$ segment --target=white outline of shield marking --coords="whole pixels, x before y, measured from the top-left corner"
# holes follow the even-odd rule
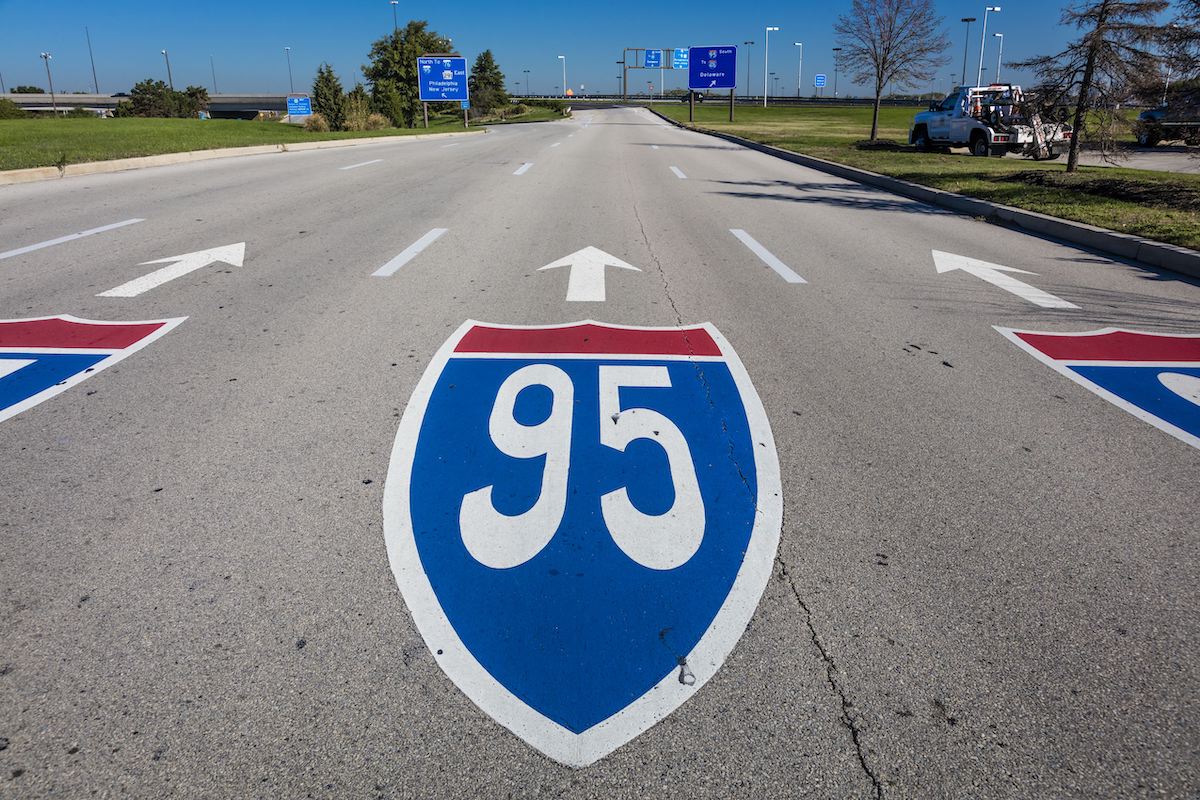
[[[160,324],[162,327],[126,348],[46,348],[38,347],[22,348],[0,347],[0,352],[36,352],[51,350],[55,353],[74,350],[81,354],[117,351],[93,365],[88,372],[82,372],[71,376],[63,381],[0,411],[0,423],[63,392],[129,356],[163,336],[188,318],[183,317],[154,320],[128,321],[107,321],[91,320],[68,315],[52,315],[48,316],[18,319],[1,319],[0,323],[34,322],[55,319],[71,322],[107,326]]]
[[[444,672],[482,711],[537,750],[556,761],[572,767],[589,766],[641,734],[682,705],[718,671],[743,634],[752,617],[771,574],[780,539],[782,516],[780,470],[773,436],[763,405],[736,353],[712,323],[667,327],[644,327],[613,325],[589,320],[559,325],[501,325],[467,320],[441,347],[422,375],[403,414],[392,451],[383,502],[384,531],[389,560],[398,585],[420,633]],[[422,567],[411,524],[409,490],[417,440],[431,393],[459,341],[472,327],[536,330],[590,325],[622,330],[669,331],[704,329],[719,347],[741,396],[749,426],[757,476],[757,505],[753,527],[743,560],[730,591],[705,633],[686,658],[696,682],[683,685],[675,669],[629,706],[578,735],[532,709],[492,677],[467,649],[446,617]]]
[[[1071,380],[1132,415],[1191,446],[1200,449],[1200,438],[1168,422],[1115,394],[1070,369],[1069,365],[1089,365],[1104,366],[1112,362],[1077,359],[1054,359],[1019,338],[1018,334],[1029,334],[1068,337],[1095,336],[1118,332],[1158,337],[1183,338],[1200,338],[1200,334],[1164,334],[1114,327],[1108,327],[1091,331],[1075,333],[1056,331],[1036,331],[993,326],[994,329],[1035,358]],[[1163,362],[1116,362],[1124,366],[1164,367],[1168,369],[1172,366],[1199,366],[1194,362]]]

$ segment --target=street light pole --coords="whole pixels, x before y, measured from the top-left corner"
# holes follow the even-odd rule
[[[100,94],[97,79],[93,53],[90,38],[90,32],[87,26],[85,26],[85,34],[87,41],[92,72],[93,74],[94,89],[96,94]]]
[[[976,20],[976,18],[970,17],[965,17],[960,20],[966,24],[966,31],[964,37],[964,50],[962,72],[960,81],[960,85],[966,85],[966,70],[969,42],[969,34],[970,24]]]
[[[746,48],[746,96],[749,97],[751,90],[751,81],[750,77],[751,67],[750,48],[756,43],[752,41],[744,41],[743,44]]]
[[[524,69],[523,72],[525,76],[526,96],[530,94],[529,84],[529,80],[530,70],[528,69]]]
[[[168,80],[169,86],[172,92],[174,91],[173,84],[173,79],[169,59],[169,55],[167,49],[162,49],[161,53],[164,57],[168,74]]]
[[[210,55],[210,67],[212,76],[213,92],[214,96],[218,93],[217,84],[215,73],[215,62],[211,53]]]
[[[566,78],[566,59],[565,55],[558,55],[558,59],[562,61],[562,95],[565,99],[568,85]]]
[[[55,91],[53,85],[49,62],[53,56],[48,52],[43,52],[39,55],[44,61],[47,74],[49,87],[52,99],[52,105],[55,116],[57,116],[57,107]]]
[[[997,61],[997,67],[995,73],[995,82],[999,83],[1001,74],[1003,48],[1004,40],[1004,33],[995,33],[994,36],[999,39],[999,49]]]
[[[800,99],[801,89],[803,54],[803,42],[795,42],[794,44],[798,47],[799,51],[798,61],[797,84],[796,96]]]
[[[398,25],[397,12],[398,0],[390,0],[390,4],[392,8],[393,16],[393,30],[394,34],[398,32]]]
[[[834,54],[835,70],[835,101],[838,97],[838,86],[839,64],[839,53],[844,48],[838,47],[834,47],[832,50]]]
[[[768,78],[769,66],[769,33],[772,31],[778,31],[781,29],[777,26],[767,26],[765,29],[764,54],[764,88],[763,107],[767,108],[767,99],[769,92]]]
[[[987,22],[987,17],[990,12],[1001,12],[1001,6],[986,6],[982,25],[981,44],[981,48],[979,64],[979,70],[977,78],[977,86],[982,84],[982,79],[984,52],[986,40]]]
[[[291,62],[290,57],[290,46],[284,48],[287,59],[289,80],[289,93],[293,94],[295,93]]]

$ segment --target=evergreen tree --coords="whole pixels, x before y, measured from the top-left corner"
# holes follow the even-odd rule
[[[324,116],[331,129],[335,131],[344,129],[346,119],[346,98],[342,84],[331,66],[327,63],[322,63],[317,72],[312,91],[314,111]]]
[[[470,98],[473,111],[482,116],[509,105],[509,97],[505,88],[505,77],[499,68],[490,49],[484,51],[477,56],[470,73]]]
[[[451,45],[449,40],[428,29],[428,22],[413,20],[397,31],[373,43],[369,56],[370,63],[362,67],[363,73],[371,85],[371,101],[373,110],[387,117],[397,127],[414,127],[422,117],[421,101],[419,100],[417,59],[424,54],[449,52]]]

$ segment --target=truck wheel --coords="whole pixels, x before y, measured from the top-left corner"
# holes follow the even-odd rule
[[[922,125],[914,129],[912,136],[912,143],[918,152],[927,152],[930,150],[927,130],[926,126]]]
[[[977,135],[971,139],[970,146],[972,155],[979,157],[984,157],[989,155],[990,150],[985,136]]]
[[[1137,142],[1139,146],[1146,147],[1153,147],[1157,145],[1160,139],[1153,133],[1147,130],[1140,130],[1137,134]]]

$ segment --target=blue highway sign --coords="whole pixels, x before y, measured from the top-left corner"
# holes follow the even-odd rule
[[[737,48],[733,46],[716,47],[691,47],[689,55],[689,88],[695,90],[720,89],[733,89],[736,85]]]
[[[677,48],[673,50],[672,63],[672,68],[685,70],[688,69],[689,57],[688,49],[684,48]]]
[[[645,50],[644,68],[663,68],[663,50]]]
[[[466,58],[454,56],[418,58],[418,82],[421,101],[468,101],[467,73]]]
[[[311,98],[307,95],[289,95],[286,99],[288,115],[292,117],[301,116],[310,116],[312,112]]]
[[[818,88],[822,88],[826,86],[827,80],[826,74],[820,73],[814,76],[814,87]]]

